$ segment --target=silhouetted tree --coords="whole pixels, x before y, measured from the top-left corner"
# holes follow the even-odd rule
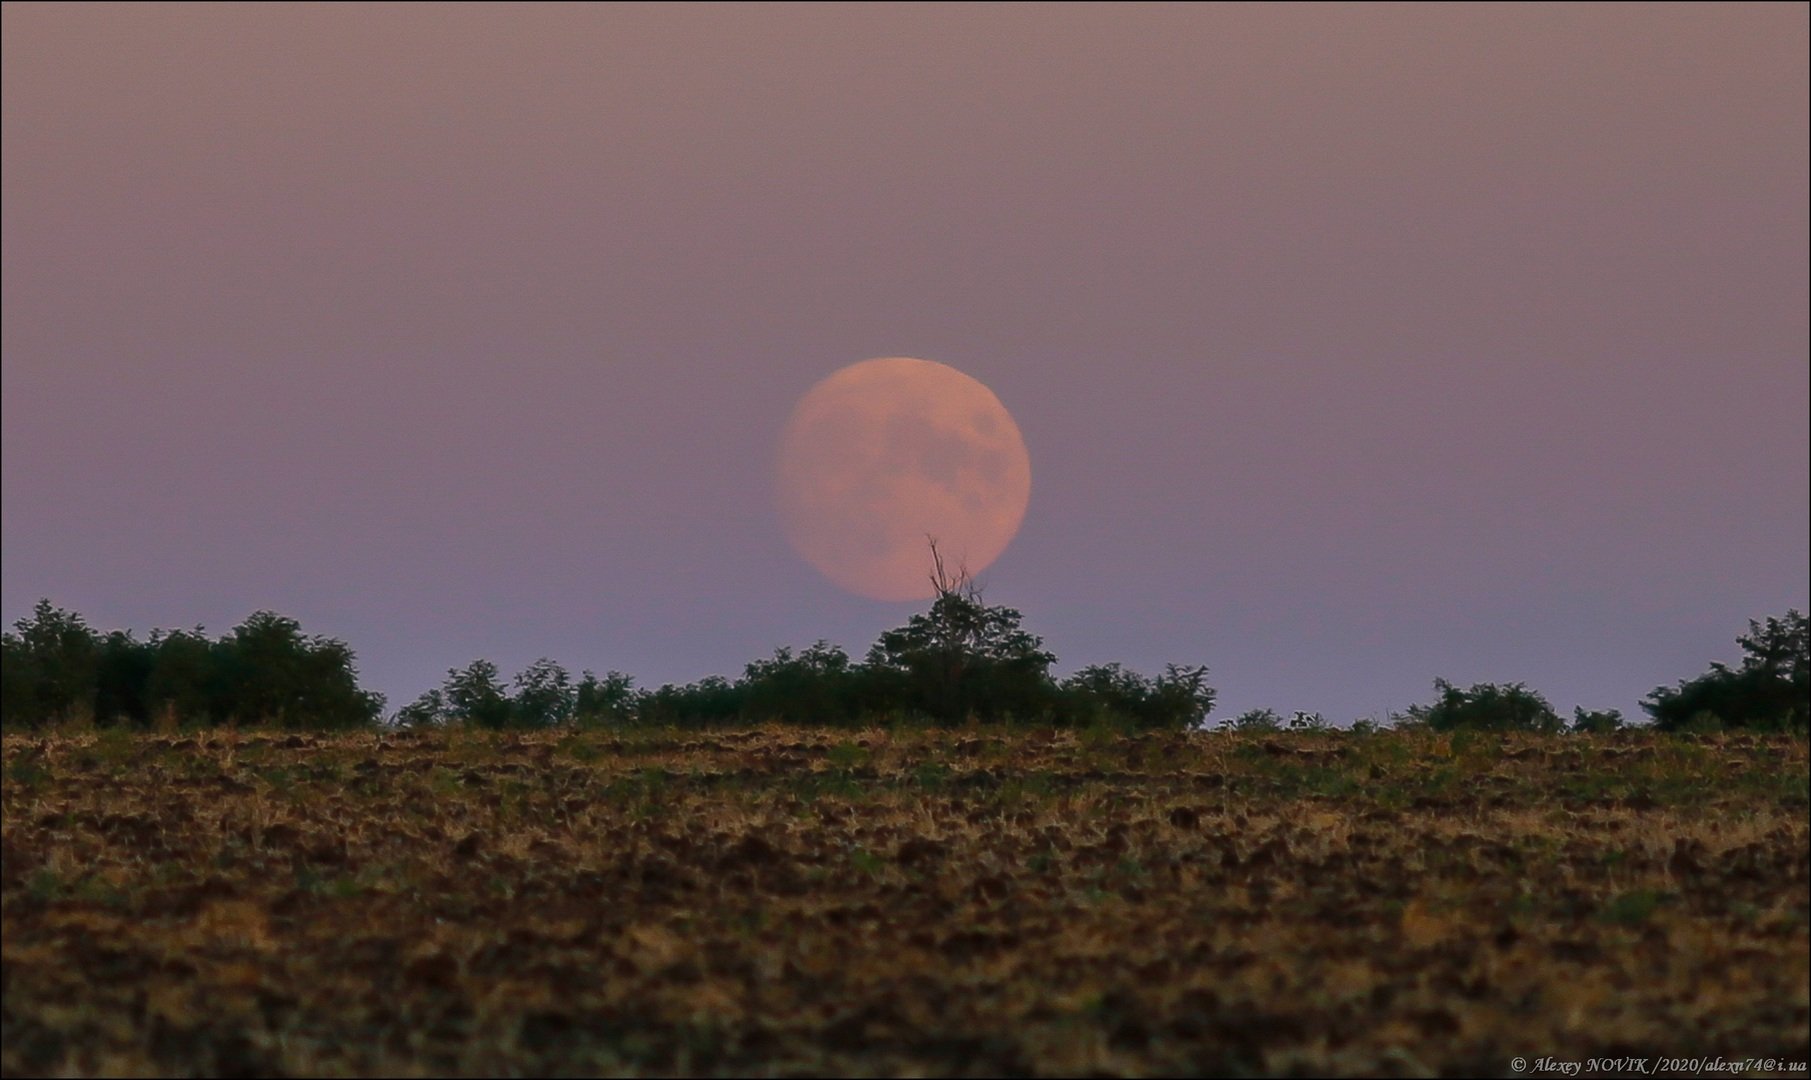
[[[472,662],[463,669],[450,669],[442,690],[445,720],[492,728],[504,728],[510,726],[513,719],[513,706],[505,687],[500,680],[497,665],[481,658]]]
[[[1145,708],[1155,690],[1152,680],[1115,662],[1081,668],[1059,684],[1075,722],[1085,723],[1108,721],[1132,716]]]
[[[567,671],[551,659],[541,658],[517,675],[514,681],[515,692],[512,704],[513,720],[516,725],[527,727],[549,727],[563,724],[571,720],[576,702],[574,689]]]
[[[986,605],[965,568],[950,574],[932,541],[934,599],[928,612],[913,616],[905,626],[884,633],[867,655],[878,697],[947,724],[973,717],[986,720],[1048,716],[1055,703],[1054,686],[1047,673],[1056,658],[1042,648],[1042,639],[1020,628],[1021,614],[1012,608]]]
[[[0,634],[0,707],[7,722],[32,728],[75,717],[93,717],[96,702],[99,640],[79,615],[54,607],[46,598],[35,605],[32,617],[15,622],[15,633]]]
[[[445,724],[450,718],[450,711],[444,693],[437,687],[425,692],[412,702],[398,710],[392,722],[400,727],[424,727]]]
[[[1317,712],[1307,712],[1298,710],[1293,713],[1285,729],[1294,732],[1321,732],[1333,730],[1333,725],[1325,716]]]
[[[1504,685],[1483,683],[1462,691],[1444,679],[1435,679],[1434,686],[1439,695],[1433,704],[1410,706],[1404,719],[1411,724],[1419,723],[1435,731],[1469,730],[1555,732],[1563,730],[1565,724],[1544,697],[1519,683]]]
[[[1215,699],[1215,692],[1206,682],[1207,668],[1167,665],[1165,673],[1154,679],[1126,669],[1117,662],[1081,668],[1059,686],[1067,712],[1076,723],[1117,722],[1144,728],[1181,729],[1195,726],[1205,719]]]
[[[150,644],[136,641],[130,632],[116,630],[98,641],[96,664],[96,690],[95,717],[98,723],[107,724],[121,723],[144,727],[150,721],[151,707],[147,691],[157,660],[156,649]]]
[[[192,723],[276,723],[294,727],[341,728],[369,724],[382,712],[382,697],[359,688],[353,653],[342,641],[303,634],[294,619],[259,611],[218,641],[209,641],[201,630],[153,633],[142,643],[125,630],[97,636],[80,618],[41,601],[30,619],[17,623],[18,634],[5,634],[1,714],[8,725],[37,726],[72,717],[91,716],[99,722],[143,724],[166,712]]]
[[[635,712],[638,722],[654,725],[697,726],[724,726],[739,722],[742,710],[742,696],[737,686],[723,676],[713,675],[683,686],[670,684],[638,695]]]
[[[847,725],[858,720],[861,671],[841,647],[821,640],[796,654],[788,647],[777,648],[771,658],[748,663],[740,687],[742,716],[750,721],[787,721],[812,724]]]
[[[618,671],[610,671],[601,679],[592,671],[585,671],[576,688],[574,713],[576,722],[583,724],[624,724],[634,720],[637,696],[634,689],[634,679]]]
[[[244,723],[273,723],[288,727],[348,728],[370,724],[382,713],[382,696],[359,689],[353,652],[342,642],[327,637],[302,635],[297,621],[265,610],[253,614],[219,642],[213,653],[221,692],[216,719],[231,718]]]
[[[1683,681],[1675,688],[1659,687],[1647,696],[1642,705],[1660,730],[1673,731],[1698,726],[1805,731],[1811,723],[1811,647],[1808,643],[1807,617],[1792,609],[1783,617],[1749,622],[1749,633],[1736,639],[1745,654],[1739,670],[1714,662],[1709,672],[1693,680]]]
[[[1584,734],[1600,734],[1620,730],[1625,726],[1623,716],[1619,710],[1587,710],[1581,706],[1574,709],[1574,719],[1570,727],[1570,732]]]
[[[188,723],[204,725],[224,716],[224,679],[217,663],[219,647],[207,638],[201,626],[192,630],[152,631],[148,643],[154,659],[144,694],[153,715],[166,713]]]
[[[1275,710],[1267,708],[1255,708],[1221,722],[1217,727],[1221,730],[1244,732],[1274,732],[1281,731],[1283,727],[1282,717]]]
[[[1204,665],[1165,664],[1165,671],[1155,679],[1152,707],[1149,713],[1156,727],[1183,728],[1199,726],[1210,712],[1216,698],[1216,692],[1207,682],[1208,668]]]

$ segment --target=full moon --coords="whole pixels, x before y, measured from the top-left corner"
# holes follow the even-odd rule
[[[778,502],[790,544],[834,584],[860,595],[883,600],[914,600],[935,595],[927,536],[935,539],[948,567],[978,573],[997,558],[1017,533],[1029,500],[1031,464],[1018,426],[993,392],[977,380],[947,365],[922,359],[898,357],[867,360],[844,367],[816,384],[796,405],[782,435],[778,457]]]

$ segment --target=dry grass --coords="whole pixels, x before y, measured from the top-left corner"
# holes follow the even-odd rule
[[[6,1074],[732,1073],[783,1074],[1506,1073],[1511,1057],[1680,1054],[1805,1059],[1808,1031],[1807,753],[1803,740],[1745,737],[1147,736],[1125,740],[1096,733],[834,732],[774,728],[746,732],[312,737],[256,734],[5,736],[2,1066]]]

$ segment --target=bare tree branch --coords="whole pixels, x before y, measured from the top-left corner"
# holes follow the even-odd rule
[[[978,602],[982,591],[968,570],[965,559],[959,562],[955,571],[951,574],[940,550],[937,538],[927,533],[926,538],[930,550],[932,565],[929,579],[939,597],[952,596]]]

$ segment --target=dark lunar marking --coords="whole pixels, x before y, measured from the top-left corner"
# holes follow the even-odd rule
[[[933,423],[923,416],[901,415],[888,420],[883,456],[889,474],[915,473],[962,497],[968,505],[992,505],[992,500],[986,497],[1004,486],[1008,466],[1007,455],[997,449],[975,445],[963,431]],[[961,481],[964,469],[972,472],[987,489],[977,503],[975,493]]]

